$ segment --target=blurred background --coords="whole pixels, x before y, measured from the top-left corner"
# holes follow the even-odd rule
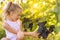
[[[0,39],[6,36],[5,33],[5,32],[2,25],[2,21],[3,17],[2,18],[3,9],[4,5],[8,3],[9,2],[13,2],[18,4],[22,6],[23,10],[22,15],[21,13],[20,19],[22,20],[24,28],[24,31],[30,32],[31,31],[37,30],[38,28],[37,22],[38,24],[38,22],[42,22],[47,21],[46,25],[45,25],[48,29],[50,26],[51,25],[55,25],[55,27],[54,31],[50,34],[48,36],[46,40],[60,40],[60,0],[0,0]],[[28,36],[24,39],[29,40],[43,40],[42,36],[41,38],[38,38],[28,37]]]

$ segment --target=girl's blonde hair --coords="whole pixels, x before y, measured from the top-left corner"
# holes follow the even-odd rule
[[[22,12],[23,9],[22,8],[20,5],[10,2],[4,6],[3,10],[3,14],[4,20],[7,16],[8,15],[9,15],[12,10],[14,12],[17,11],[17,9],[21,9],[18,11]]]

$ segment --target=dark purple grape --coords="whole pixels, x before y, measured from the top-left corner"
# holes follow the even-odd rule
[[[30,23],[29,26],[29,27],[31,31],[33,27],[33,23]]]
[[[47,36],[46,32],[42,33],[41,35],[43,38],[44,39],[48,38],[47,37]]]
[[[28,18],[24,18],[23,22],[27,22],[32,21]]]
[[[55,27],[54,25],[51,25],[49,29],[50,32],[53,32]]]
[[[27,32],[27,29],[24,29],[25,32]]]

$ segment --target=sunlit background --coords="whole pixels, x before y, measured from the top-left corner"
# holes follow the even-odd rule
[[[39,19],[40,23],[42,21],[47,21],[47,24],[46,25],[48,29],[50,25],[55,25],[55,29],[53,33],[52,31],[52,34],[49,35],[47,39],[48,40],[60,40],[60,0],[0,0],[0,39],[5,36],[5,33],[2,26],[2,20],[3,16],[2,18],[3,9],[4,5],[8,3],[9,2],[13,2],[18,4],[22,6],[23,10],[22,15],[21,13],[21,18],[19,18],[23,21],[25,17],[26,18],[27,18],[31,20],[33,20],[26,23],[27,22],[23,22],[24,25],[24,26],[28,27],[28,24],[32,22],[33,22],[33,26],[32,31],[38,28],[36,20]],[[26,40],[44,40],[42,38],[38,38],[26,37]],[[26,30],[31,31],[29,29]]]

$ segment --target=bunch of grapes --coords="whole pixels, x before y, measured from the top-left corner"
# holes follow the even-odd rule
[[[43,22],[39,22],[38,25],[39,26],[38,30],[39,36],[38,34],[39,39],[42,35],[43,39],[46,39],[48,37],[49,33],[53,32],[55,27],[56,26],[52,25],[50,26],[49,30],[47,29],[45,25],[47,22],[48,21]]]
[[[37,30],[39,34],[38,36],[40,39],[41,35],[45,40],[47,38],[50,33],[54,31],[55,25],[50,25],[49,31],[48,29],[47,29],[45,25],[47,22],[47,21],[42,22],[38,22],[40,20],[37,20],[38,25],[39,26],[38,30]],[[26,23],[31,22],[27,25],[29,26],[25,26],[28,24],[25,24],[24,28],[24,32],[25,30],[26,32],[28,27],[30,30],[31,31],[33,27],[33,22],[28,18],[24,18],[23,24],[24,23]]]
[[[29,23],[27,24],[29,25],[25,24],[24,27],[24,31],[27,31],[27,28],[31,29],[29,30],[31,31],[33,27],[33,23],[32,20],[31,20],[28,18],[24,18],[23,23]],[[27,26],[26,27],[26,25],[27,25]]]

